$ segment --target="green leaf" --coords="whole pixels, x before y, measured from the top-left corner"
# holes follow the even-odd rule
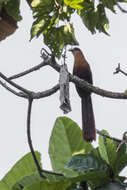
[[[94,189],[97,190],[123,190],[127,189],[118,183],[110,183],[105,185],[104,185],[101,187]]]
[[[102,170],[107,171],[108,169],[107,165],[101,160],[100,160],[96,157],[90,154],[86,155],[77,155],[72,157],[69,161],[67,165],[67,168],[69,168],[75,171],[83,173],[81,172],[87,172],[93,170]]]
[[[88,10],[90,8],[94,7],[94,1],[80,0],[64,0],[64,3],[70,7],[74,9],[80,10],[81,9]]]
[[[9,188],[13,188],[11,187],[24,177],[29,175],[37,171],[33,158],[31,154],[32,153],[29,153],[27,154],[13,166],[13,167],[5,176],[2,180],[3,183],[7,184]],[[40,153],[36,151],[35,154],[36,152],[36,156],[41,166],[40,159]]]
[[[101,135],[99,138],[99,151],[102,158],[104,160],[108,163],[113,170],[114,171],[115,171],[117,155],[117,151],[116,153],[117,148],[116,144],[113,140],[106,138],[106,140],[104,140],[104,139]],[[107,135],[109,136],[109,134],[105,131],[103,130],[102,132]]]
[[[97,7],[96,16],[97,14],[96,18],[97,17],[96,29],[100,32],[102,32],[106,34],[107,35],[109,35],[108,30],[109,26],[109,22],[107,17],[106,14],[104,6],[101,4],[100,3]]]
[[[64,47],[67,45],[78,45],[78,41],[77,43],[74,33],[74,30],[72,24],[68,23],[66,24],[68,25],[64,25],[59,27],[54,27],[49,30],[45,31],[44,34],[44,40],[45,44],[49,47],[53,54],[58,58],[60,58],[62,52]]]
[[[23,18],[21,17],[20,12],[20,0],[10,0],[10,2],[9,0],[5,6],[4,6],[9,16],[10,14],[11,18],[12,16],[14,20],[19,21]]]
[[[123,154],[123,155],[120,156],[122,157],[117,157],[114,167],[115,175],[119,174],[126,166],[127,164],[127,154]]]
[[[58,117],[56,121],[50,138],[49,147],[49,153],[53,169],[56,171],[61,172],[64,168],[66,165],[69,159],[74,155],[82,153],[83,154],[87,154],[91,152],[93,148],[91,144],[84,141],[82,137],[82,132],[78,125],[70,119],[66,117]]]
[[[84,0],[64,0],[64,3],[72,8],[76,9],[80,9],[83,8],[83,4]]]
[[[0,181],[0,190],[11,190],[8,186],[7,184],[2,181]]]
[[[78,13],[80,16],[84,24],[88,29],[89,30],[90,30],[92,34],[96,33],[96,30],[95,29],[97,21],[95,9],[91,8],[93,9],[89,9],[85,11],[84,9],[83,9],[79,11],[78,12]]]
[[[19,185],[17,184],[20,184],[23,188],[24,186],[23,190],[36,190],[34,189],[41,190],[55,190],[60,189],[65,190],[69,185],[70,187],[71,181],[65,179],[65,177],[61,176],[57,176],[49,174],[46,175],[47,179],[47,180],[44,179],[40,177],[38,173],[34,173],[34,174],[25,177],[21,180],[13,187],[14,189],[14,190],[18,189]],[[60,187],[61,185],[61,189]]]
[[[86,10],[84,9],[79,10],[78,13],[82,19],[82,20],[84,24],[88,29],[89,30],[90,30],[92,34],[96,33],[96,29],[97,30],[100,32],[102,32],[108,35],[109,35],[108,32],[108,24],[109,24],[105,11],[104,6],[101,4],[99,4],[96,9],[93,7],[90,8]]]
[[[111,1],[107,0],[100,0],[100,3],[101,1],[103,5],[115,13],[114,6],[116,5],[116,1],[114,0],[109,0]]]
[[[73,156],[70,160],[67,165],[68,168],[73,170],[79,173],[80,175],[83,174],[83,177],[84,181],[88,182],[92,189],[106,183],[110,181],[110,179],[108,167],[104,162],[104,161],[99,159],[91,154],[87,154],[89,155],[79,155]]]

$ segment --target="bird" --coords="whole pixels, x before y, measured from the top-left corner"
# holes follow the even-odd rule
[[[78,95],[81,99],[82,123],[82,131],[83,139],[88,142],[93,142],[91,141],[96,140],[96,133],[95,122],[93,109],[91,96],[91,92],[88,92],[88,91],[81,88],[76,85],[75,84]],[[68,50],[71,51],[74,57],[74,61],[73,74],[81,79],[83,79],[88,82],[88,83],[93,84],[92,73],[89,65],[82,52],[79,48],[75,48]]]

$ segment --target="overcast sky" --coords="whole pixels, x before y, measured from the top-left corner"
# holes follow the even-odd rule
[[[124,14],[119,11],[116,15],[108,11],[108,16],[110,20],[110,37],[103,34],[98,34],[92,35],[83,25],[79,17],[74,16],[73,19],[75,22],[74,26],[76,31],[76,36],[83,52],[91,67],[92,73],[93,73],[94,85],[106,90],[109,90],[117,92],[124,92],[127,88],[127,77],[120,74],[118,75],[112,75],[119,62],[122,68],[127,72],[127,26],[126,22],[127,18],[127,14]],[[0,137],[0,177],[1,179],[22,156],[29,152],[29,148],[27,143],[26,128],[27,105],[27,101],[12,94],[0,86],[0,124],[1,128]],[[23,19],[19,24],[19,29],[15,32],[16,33],[0,43],[1,60],[0,71],[9,76],[23,71],[38,64],[42,61],[40,57],[40,51],[42,47],[45,47],[43,43],[42,37],[33,40],[29,43],[30,35],[30,30],[32,23],[32,19],[31,12],[25,1],[22,1],[21,10],[21,14],[23,15]],[[50,97],[34,101],[32,113],[32,136],[34,148],[42,153],[42,162],[45,169],[51,169],[48,153],[48,144],[52,128],[55,121],[58,116],[63,116],[62,112],[59,108],[59,92],[58,92]],[[122,138],[122,134],[127,130],[127,100],[114,100],[93,94],[92,95],[96,124],[97,129],[106,129],[113,137]],[[58,83],[59,74],[54,71],[50,68],[46,67],[20,79],[14,80],[18,83],[29,90],[40,91],[48,89]],[[71,84],[71,98],[72,112],[67,115],[66,116],[71,118],[81,126],[81,115],[80,100],[76,92],[73,84]],[[73,62],[73,56],[68,52],[66,61],[69,71],[72,72]]]

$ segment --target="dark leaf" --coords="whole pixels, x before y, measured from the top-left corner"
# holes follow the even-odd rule
[[[69,168],[75,171],[80,172],[87,172],[91,170],[102,170],[107,171],[108,169],[107,165],[101,160],[98,160],[98,158],[90,154],[88,155],[79,155],[73,156],[70,160],[67,165],[67,168]]]
[[[7,2],[4,7],[5,7],[6,10],[9,16],[10,14],[11,18],[12,16],[14,20],[19,21],[23,18],[21,17],[20,12],[20,0],[9,0],[11,1],[7,1]]]
[[[96,190],[125,190],[126,188],[121,185],[117,183],[111,183],[107,184],[95,189]]]

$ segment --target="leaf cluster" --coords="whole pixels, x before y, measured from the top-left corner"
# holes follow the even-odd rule
[[[52,53],[58,58],[60,58],[62,52],[64,47],[68,45],[78,45],[78,43],[75,37],[74,30],[74,28],[71,22],[71,20],[73,13],[74,13],[78,14],[83,22],[83,23],[92,34],[96,33],[97,31],[102,32],[108,35],[109,21],[107,17],[106,10],[107,9],[111,10],[114,14],[115,12],[116,14],[115,7],[118,2],[127,2],[127,0],[99,0],[98,3],[93,0],[33,0],[32,3],[33,16],[35,20],[32,26],[31,33],[31,39],[35,37],[36,36],[37,37],[41,35],[39,34],[43,34],[44,39],[44,43],[48,46]]]
[[[45,179],[41,178],[38,173],[35,166],[31,153],[26,155],[19,161],[15,165],[6,175],[0,182],[0,189],[5,190],[36,190],[79,190],[88,189],[88,187],[92,190],[125,190],[127,184],[123,182],[125,181],[125,177],[119,175],[124,168],[127,164],[127,158],[126,149],[124,145],[121,148],[117,153],[117,143],[110,139],[104,139],[101,135],[99,138],[99,146],[95,148],[89,143],[85,142],[82,137],[82,133],[81,130],[75,122],[70,119],[66,117],[58,117],[54,125],[50,139],[49,146],[49,153],[53,170],[58,173],[63,174],[63,176],[60,176],[52,174],[43,173],[47,178]],[[39,163],[41,165],[40,153],[35,152]],[[106,131],[102,131],[107,135],[109,135]]]

